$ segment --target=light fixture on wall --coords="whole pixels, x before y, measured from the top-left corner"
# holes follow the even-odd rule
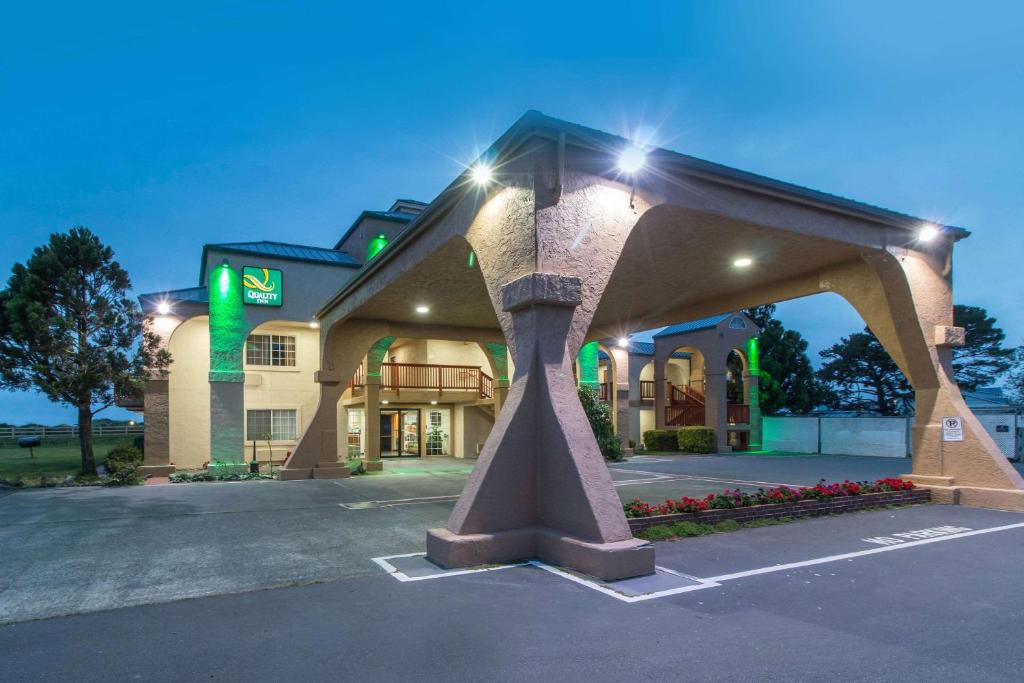
[[[646,162],[646,153],[640,148],[634,145],[629,145],[620,152],[618,163],[619,169],[625,173],[629,174],[633,174],[642,169]]]
[[[733,263],[733,265],[738,268],[745,268],[751,266],[753,262],[752,258],[745,257],[736,259]]]
[[[428,306],[424,305],[417,305],[415,308],[415,312],[419,314],[427,314],[430,310]]]
[[[157,310],[158,314],[163,315],[168,315],[171,311],[171,307],[167,301],[162,301],[157,304]]]
[[[312,329],[318,329],[320,326],[319,322],[315,320],[313,320],[309,322],[309,327]]]
[[[627,348],[629,345],[629,336],[622,336],[617,340],[617,344],[619,348]]]
[[[430,403],[430,405],[437,405],[438,401],[436,400],[431,400]]]
[[[929,242],[936,238],[940,234],[940,230],[935,224],[927,223],[921,227],[918,233],[918,240],[922,242]]]
[[[385,405],[389,404],[389,402],[388,400],[382,400],[379,402],[383,405]]]

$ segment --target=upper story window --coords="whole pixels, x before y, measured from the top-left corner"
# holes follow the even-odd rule
[[[292,367],[296,366],[296,340],[295,336],[266,334],[253,334],[248,337],[246,343],[246,364],[252,366]]]

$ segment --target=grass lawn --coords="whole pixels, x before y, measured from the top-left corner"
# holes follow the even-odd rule
[[[78,441],[57,441],[50,443],[44,442],[43,445],[34,449],[35,458],[29,458],[29,449],[7,446],[0,448],[0,479],[13,480],[21,479],[27,483],[33,482],[43,476],[61,478],[76,474],[79,470],[81,459]],[[134,437],[113,437],[94,440],[93,446],[97,464],[103,463],[109,450],[119,445],[131,445]]]

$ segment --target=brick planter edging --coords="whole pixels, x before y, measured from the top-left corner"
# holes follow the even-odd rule
[[[852,496],[842,496],[819,500],[812,500],[790,503],[773,504],[727,509],[719,509],[688,513],[678,513],[648,517],[627,519],[631,530],[634,534],[654,526],[676,523],[682,521],[711,524],[726,520],[745,522],[761,519],[789,517],[808,517],[849,512],[875,507],[897,504],[909,504],[931,502],[931,492],[927,489],[915,489],[910,490],[863,494]]]

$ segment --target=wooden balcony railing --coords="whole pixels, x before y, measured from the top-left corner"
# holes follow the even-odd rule
[[[640,392],[640,400],[655,400],[655,382],[652,380],[640,380],[639,384]]]
[[[727,404],[727,422],[730,424],[746,424],[750,422],[750,406],[747,404]]]
[[[701,426],[705,425],[705,409],[704,405],[683,404],[681,405],[670,405],[665,407],[665,421],[667,425],[679,427],[692,426]]]
[[[670,383],[668,385],[669,390],[668,397],[671,404],[683,404],[704,405],[705,401],[705,397],[703,393],[692,386],[684,385],[677,385]]]
[[[435,390],[440,394],[446,391],[475,391],[482,398],[493,398],[493,379],[477,366],[398,363],[382,363],[381,368],[380,386],[382,390],[395,391],[398,396],[402,389]],[[354,389],[365,385],[364,368],[359,366],[349,385]]]

